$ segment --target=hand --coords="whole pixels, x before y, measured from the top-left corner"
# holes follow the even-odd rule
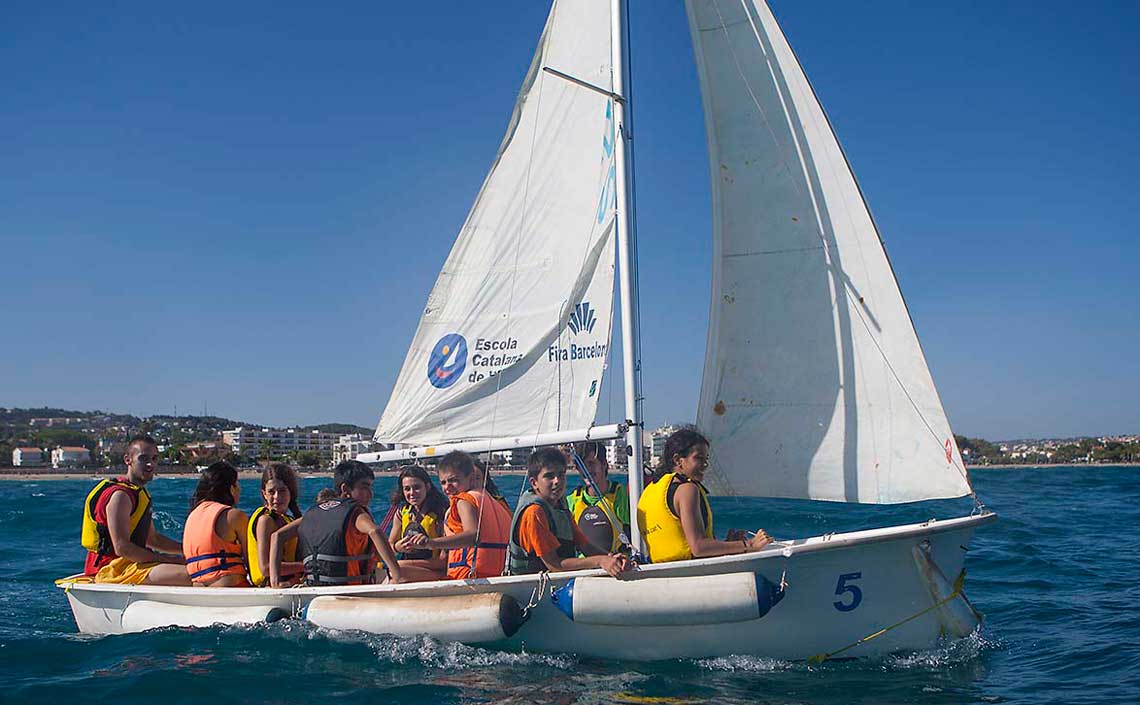
[[[631,562],[624,554],[610,554],[601,560],[600,566],[610,575],[617,578],[621,573],[631,569]]]
[[[397,541],[393,547],[398,553],[406,553],[411,551],[415,548],[411,540],[414,537],[419,535],[413,535],[404,537]]]
[[[427,548],[429,539],[426,535],[417,533],[406,536],[397,543],[397,549],[405,552],[409,548],[415,549],[420,548]],[[402,544],[406,548],[399,548]]]
[[[749,543],[750,550],[755,551],[760,550],[769,544],[773,542],[773,540],[764,530],[759,529]]]

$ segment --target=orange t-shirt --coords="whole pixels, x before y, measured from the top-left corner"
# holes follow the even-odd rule
[[[540,505],[533,504],[524,510],[519,520],[518,529],[518,542],[521,547],[528,552],[538,556],[556,553],[560,546],[560,541],[551,529],[545,513]],[[573,536],[575,544],[580,547],[590,545],[588,540],[579,529],[575,523],[573,529]]]

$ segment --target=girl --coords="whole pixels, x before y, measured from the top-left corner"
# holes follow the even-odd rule
[[[241,493],[237,471],[226,462],[217,462],[204,469],[191,501],[191,512],[187,519],[183,535],[183,553],[190,578],[196,586],[231,587],[248,587],[244,558],[246,554],[245,546],[248,518],[243,512],[235,508]]]
[[[498,576],[503,573],[510,536],[511,513],[485,491],[478,481],[480,476],[470,455],[461,451],[454,451],[444,456],[438,465],[438,473],[443,492],[450,497],[445,536],[438,538],[430,538],[421,534],[406,537],[407,545],[413,548],[448,549],[447,577],[451,579],[481,578]]]
[[[659,467],[654,474],[652,483],[645,488],[638,503],[637,512],[640,526],[645,527],[645,540],[651,562],[656,563],[758,551],[772,541],[762,529],[758,531],[751,541],[744,539],[721,541],[714,538],[712,513],[706,490],[701,482],[708,467],[709,457],[709,441],[695,429],[687,428],[676,431],[668,437]]]
[[[398,482],[391,499],[393,506],[398,507],[388,539],[397,551],[402,574],[409,581],[442,580],[446,571],[446,561],[442,551],[413,547],[408,539],[418,534],[433,538],[442,537],[445,518],[449,508],[449,501],[434,484],[424,468],[413,465],[403,469],[399,475]]]
[[[302,516],[298,504],[298,483],[295,471],[287,464],[275,463],[263,469],[261,480],[261,492],[263,503],[250,517],[246,537],[247,561],[250,582],[255,586],[261,587],[268,584],[270,559],[269,543],[272,533]],[[288,585],[298,582],[303,576],[303,567],[296,557],[296,538],[283,544],[282,581]]]

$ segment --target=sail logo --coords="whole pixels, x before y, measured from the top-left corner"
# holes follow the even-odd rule
[[[569,319],[569,329],[576,335],[584,330],[586,333],[592,332],[597,321],[595,315],[596,311],[591,308],[588,301],[584,301],[573,309]]]
[[[451,386],[460,379],[466,367],[468,350],[466,340],[461,334],[452,333],[443,336],[434,346],[429,357],[427,369],[427,376],[430,383],[436,388],[445,389]]]

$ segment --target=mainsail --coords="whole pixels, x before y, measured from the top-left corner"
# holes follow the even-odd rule
[[[970,492],[962,460],[876,228],[852,172],[820,104],[768,7],[762,0],[688,0],[687,7],[705,110],[713,194],[713,281],[708,338],[697,424],[711,436],[714,464],[706,480],[713,491],[728,494],[882,503],[962,496]]]
[[[496,158],[436,282],[375,435],[377,441],[423,444],[589,428],[593,423],[610,342],[614,271],[614,125],[611,87],[610,3],[555,1]],[[544,70],[549,68],[600,89],[601,93]]]

